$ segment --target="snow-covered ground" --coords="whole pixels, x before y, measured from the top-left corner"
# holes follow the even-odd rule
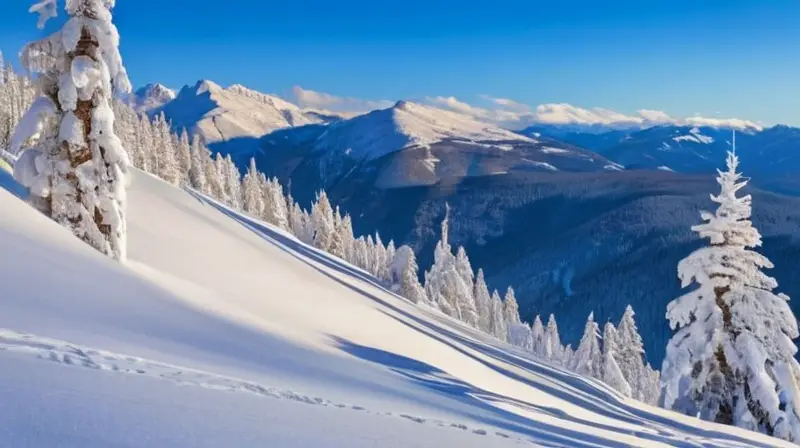
[[[0,194],[0,446],[125,447],[313,446],[382,447],[506,446],[605,447],[639,446],[730,447],[790,446],[765,436],[707,423],[623,399],[604,386],[541,363],[479,335],[442,316],[419,309],[387,291],[362,272],[302,244],[290,236],[228,210],[203,197],[167,185],[148,175],[135,173],[129,191],[129,263],[123,267],[103,257],[36,212],[4,188]],[[18,192],[4,172],[0,171],[0,185]]]

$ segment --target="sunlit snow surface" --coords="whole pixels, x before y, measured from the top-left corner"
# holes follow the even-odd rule
[[[129,263],[125,267],[106,260],[2,188],[0,193],[0,446],[108,447],[331,446],[345,447],[546,446],[560,447],[683,446],[790,446],[756,434],[701,422],[617,397],[606,387],[546,365],[482,337],[441,316],[420,309],[385,291],[364,273],[305,246],[288,235],[238,215],[201,196],[173,188],[149,176],[135,172],[129,191]],[[0,186],[13,185],[1,171]]]

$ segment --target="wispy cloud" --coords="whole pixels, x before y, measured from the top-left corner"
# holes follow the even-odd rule
[[[650,109],[641,109],[632,114],[628,114],[601,107],[585,108],[566,103],[553,103],[541,104],[534,107],[512,99],[482,94],[477,96],[478,105],[453,96],[428,96],[421,99],[423,103],[469,116],[477,120],[511,129],[520,129],[534,124],[575,125],[594,126],[598,125],[621,128],[642,127],[664,124],[699,126],[746,128],[762,128],[756,123],[746,120],[731,118],[710,118],[699,115],[683,118],[675,118],[663,111]],[[368,100],[351,97],[341,97],[296,86],[293,90],[294,102],[302,107],[348,115],[355,115],[378,109],[391,107],[395,102],[386,100]]]
[[[326,112],[331,112],[349,115],[355,115],[371,111],[372,110],[391,107],[394,103],[387,100],[367,100],[350,97],[342,97],[322,92],[306,89],[300,86],[295,86],[292,90],[293,100],[299,107],[314,109]]]

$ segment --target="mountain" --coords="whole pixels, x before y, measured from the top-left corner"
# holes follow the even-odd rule
[[[732,131],[731,127],[661,125],[644,129],[612,130],[601,132],[578,130],[571,126],[534,126],[522,131],[522,135],[554,138],[599,153],[629,169],[668,170],[687,173],[713,173],[721,165],[727,151],[731,149]],[[800,169],[800,128],[779,125],[767,128],[747,126],[737,131],[737,152],[746,168],[760,185],[770,184],[775,185],[783,181],[790,181],[789,177]]]
[[[158,108],[152,109],[151,114],[164,113],[175,129],[187,129],[190,133],[200,135],[209,145],[234,143],[239,139],[243,142],[260,137],[275,130],[285,128],[329,121],[333,117],[327,117],[318,113],[304,111],[297,106],[276,96],[261,93],[236,84],[225,89],[208,80],[198,82],[193,86],[186,86],[180,90],[175,99]],[[238,149],[235,144],[230,144],[226,149]]]
[[[786,443],[737,428],[708,423],[622,398],[605,386],[534,359],[530,355],[479,334],[438,313],[420,308],[389,292],[363,272],[303,244],[283,232],[232,211],[203,196],[168,185],[149,176],[134,171],[128,197],[129,262],[122,265],[105,258],[6,191],[0,188],[0,246],[0,284],[5,292],[0,298],[0,381],[6,418],[0,419],[0,435],[7,446],[105,447],[110,446],[265,446],[510,447],[528,443],[543,447],[634,446],[670,446],[789,447]],[[0,174],[0,186],[11,182]]]
[[[142,113],[146,113],[161,107],[175,99],[177,95],[175,91],[166,87],[161,84],[156,83],[154,84],[149,84],[135,91],[127,101],[135,111]]]
[[[465,115],[407,101],[401,101],[390,108],[335,122],[326,126],[312,125],[277,131],[261,138],[256,151],[250,153],[240,152],[238,162],[245,167],[251,155],[255,157],[259,167],[267,173],[281,177],[303,179],[297,183],[299,198],[311,198],[316,189],[347,185],[353,188],[397,188],[457,181],[461,178],[500,175],[510,172],[585,172],[621,169],[617,165],[594,153],[550,139],[537,140],[477,121]]]

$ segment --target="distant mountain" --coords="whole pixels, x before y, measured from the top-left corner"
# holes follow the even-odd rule
[[[198,81],[194,86],[184,86],[172,101],[166,103],[161,107],[149,110],[151,114],[163,113],[176,129],[186,128],[190,133],[200,135],[210,145],[226,143],[239,139],[246,143],[248,139],[258,138],[274,130],[330,121],[335,118],[317,113],[303,110],[297,106],[276,96],[258,92],[239,85],[224,88],[210,81]]]
[[[154,84],[149,84],[135,91],[129,99],[129,103],[137,112],[144,113],[157,109],[163,106],[176,98],[177,94],[174,90],[168,88],[161,84],[156,83]]]
[[[707,127],[663,125],[640,130],[608,130],[604,133],[575,131],[572,127],[550,126],[535,126],[522,131],[523,135],[556,138],[567,143],[595,151],[629,169],[639,169],[673,171],[687,173],[713,173],[723,163],[726,152],[731,149],[732,129],[728,127]],[[737,152],[740,156],[744,167],[760,186],[771,185],[770,189],[778,191],[788,191],[785,184],[791,183],[793,175],[800,170],[800,128],[781,125],[763,129],[750,126],[737,131]],[[799,188],[791,187],[788,190],[800,192]]]
[[[303,179],[294,186],[302,190],[300,198],[311,198],[314,190],[345,184],[362,188],[399,188],[456,181],[461,178],[500,175],[512,172],[590,172],[622,168],[597,154],[550,139],[533,139],[481,122],[460,114],[402,100],[390,108],[325,125],[312,125],[277,131],[262,137],[255,152],[240,152],[238,160],[243,167],[251,155],[255,155],[259,167],[266,172],[287,179],[292,178]]]

